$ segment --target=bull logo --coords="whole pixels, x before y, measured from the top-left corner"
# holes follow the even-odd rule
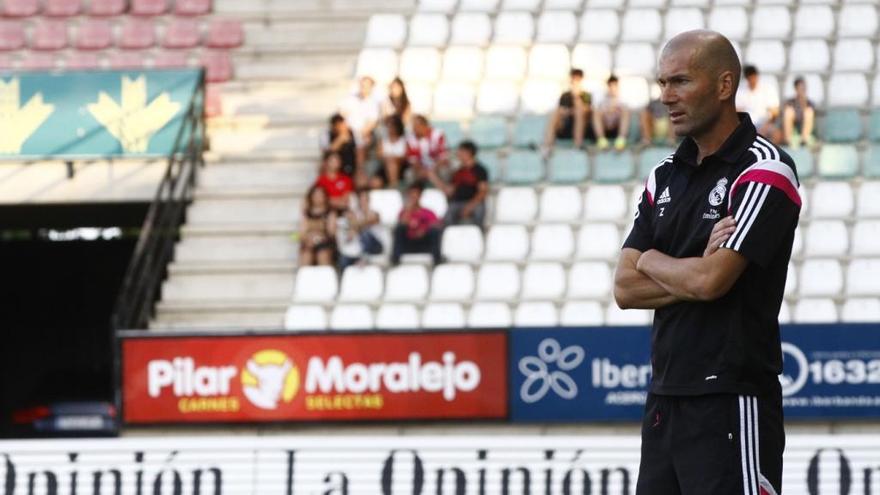
[[[276,350],[265,350],[255,353],[247,362],[241,375],[243,394],[256,407],[267,410],[276,410],[281,403],[286,404],[291,402],[298,391],[300,384],[299,371],[292,360],[283,352]]]

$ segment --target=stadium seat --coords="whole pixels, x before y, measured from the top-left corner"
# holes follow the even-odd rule
[[[565,292],[566,288],[566,275],[561,263],[547,262],[534,262],[526,265],[522,277],[522,287],[521,298],[525,300],[553,300],[561,298]]]
[[[488,15],[481,13],[459,13],[452,19],[451,34],[449,44],[454,45],[487,46],[491,33],[491,25]]]
[[[578,189],[573,186],[553,186],[545,188],[540,197],[539,220],[543,222],[574,222],[580,219],[582,206],[581,195]]]
[[[807,87],[807,96],[814,104],[821,107],[825,100],[825,85],[822,77],[818,74],[795,74],[790,72],[786,78],[782,90],[783,99],[786,100],[794,97],[794,81],[796,77],[801,77],[805,80]]]
[[[611,151],[597,153],[594,160],[593,178],[598,182],[603,183],[618,183],[623,182],[632,178],[634,174],[634,164],[632,160],[632,154],[627,151],[621,152]],[[634,119],[637,116],[633,115]]]
[[[458,0],[418,0],[418,11],[449,13],[453,12],[458,3]]]
[[[456,82],[448,82],[444,81],[436,86],[435,91],[433,104],[434,112],[434,116],[446,119],[467,119],[471,118],[473,114],[476,95],[474,86],[466,83]]]
[[[482,78],[484,58],[483,50],[475,47],[458,46],[454,46],[446,49],[443,58],[442,78],[446,81],[463,81],[473,83],[479,82]]]
[[[615,221],[625,217],[628,209],[626,196],[622,187],[613,185],[594,185],[589,188],[585,194],[584,199],[584,218],[591,220],[610,220]]]
[[[198,46],[201,36],[197,20],[188,18],[176,18],[169,21],[166,27],[162,44],[164,48],[181,49],[192,48]]]
[[[104,19],[86,19],[79,24],[74,44],[76,48],[83,50],[99,50],[109,48],[112,44],[112,32],[110,23]]]
[[[847,229],[843,221],[837,220],[825,220],[821,221],[815,221],[810,224],[805,241],[805,255],[810,257],[835,256],[844,256],[847,252],[849,248],[849,241]]]
[[[371,47],[377,47],[400,48],[403,44],[407,36],[407,26],[405,18],[401,15],[397,14],[375,14],[370,17],[367,26],[366,39],[365,37],[364,46]]]
[[[816,298],[802,298],[796,303],[792,320],[796,323],[832,323],[837,322],[838,318],[837,309],[832,299]]]
[[[800,38],[817,38],[826,39],[830,37],[834,30],[834,16],[830,6],[826,5],[803,5],[798,8],[794,21],[795,31],[794,36]]]
[[[496,212],[495,220],[499,223],[526,223],[530,222],[535,218],[538,208],[538,200],[534,189],[530,187],[504,187],[498,193],[495,206]]]
[[[432,127],[437,128],[443,131],[448,149],[455,149],[464,138],[464,134],[460,124],[458,121],[445,121],[439,120],[431,122]]]
[[[821,149],[819,157],[818,171],[821,177],[830,178],[849,178],[853,177],[858,173],[859,167],[859,160],[858,153],[855,146],[846,144],[824,144]]]
[[[652,76],[656,70],[656,57],[652,46],[648,43],[635,42],[633,43],[620,43],[615,53],[614,66],[614,71],[618,76],[633,75]]]
[[[100,60],[98,54],[95,52],[70,52],[65,61],[65,69],[70,70],[90,70],[99,68],[100,64]],[[33,62],[26,60],[24,64],[30,68],[38,68],[34,65],[29,65]],[[28,58],[33,58],[33,54],[32,56]]]
[[[356,68],[356,77],[365,76],[369,76],[380,82],[387,82],[392,80],[398,73],[398,55],[394,50],[385,48],[368,48],[361,51],[358,58]]]
[[[854,225],[852,235],[852,254],[855,256],[880,256],[880,221],[859,219]]]
[[[319,305],[291,305],[286,312],[284,320],[284,329],[294,331],[305,331],[326,330],[328,325],[326,310]]]
[[[470,299],[474,290],[474,278],[473,271],[469,265],[457,263],[450,263],[436,266],[433,271],[431,283],[430,298],[433,301],[464,301]]]
[[[380,267],[373,265],[367,265],[363,266],[353,265],[345,269],[342,275],[341,285],[339,293],[338,300],[342,302],[369,302],[381,299],[383,291],[383,277]]]
[[[461,0],[458,7],[459,11],[470,12],[494,12],[497,8],[500,0]]]
[[[553,80],[537,80],[531,79],[526,81],[521,88],[520,113],[537,114],[546,114],[554,110],[558,102],[561,87],[559,81]]]
[[[780,73],[785,69],[786,63],[786,51],[782,42],[775,40],[759,40],[750,42],[745,53],[745,62],[760,67],[761,72],[774,73]],[[767,82],[770,78],[764,77],[761,82]]]
[[[802,265],[799,278],[799,292],[801,296],[833,296],[839,294],[843,288],[843,273],[839,262],[834,259],[807,259]]]
[[[522,148],[535,147],[541,144],[543,141],[545,129],[548,123],[548,118],[544,115],[528,115],[520,114],[516,121],[513,132],[513,146]],[[551,160],[551,177],[552,175],[552,158]]]
[[[873,92],[872,101],[872,106],[876,107],[880,106],[880,74],[877,74],[874,78],[872,82],[872,94]]]
[[[640,132],[639,117],[638,109],[644,108],[648,103],[650,99],[650,91],[648,82],[643,76],[623,76],[619,78],[619,96],[622,103],[632,109],[630,124],[630,130],[635,129],[636,133]],[[637,133],[634,138],[634,141],[638,141]]]
[[[812,200],[811,211],[811,216],[815,218],[846,218],[850,216],[853,210],[854,205],[852,188],[848,182],[818,182],[809,196]]]
[[[333,307],[330,317],[330,330],[364,330],[373,328],[374,324],[373,312],[367,304],[338,304]]]
[[[509,11],[520,11],[533,12],[539,9],[542,0],[503,0],[501,10],[502,12]]]
[[[475,297],[477,300],[488,301],[509,301],[516,298],[519,294],[521,288],[520,275],[519,271],[514,263],[496,262],[491,263],[484,263],[480,268],[477,277],[477,285]]]
[[[880,142],[880,109],[873,109],[870,114],[868,122],[868,139],[873,142]]]
[[[796,72],[823,72],[827,70],[830,64],[830,52],[826,41],[818,39],[797,39],[792,44],[789,53],[789,71]]]
[[[841,310],[840,321],[847,323],[875,323],[880,321],[880,299],[873,297],[871,298],[848,298],[844,303]]]
[[[515,150],[508,156],[504,180],[510,184],[533,184],[538,182],[544,178],[544,166],[540,154],[534,151],[526,150]]]
[[[486,57],[485,78],[492,80],[503,80],[518,81],[522,80],[525,75],[527,66],[527,57],[525,49],[517,46],[493,45],[487,50]]]
[[[81,11],[82,7],[82,0],[45,0],[43,7],[43,15],[51,17],[69,17],[78,15]]]
[[[424,300],[428,293],[428,274],[425,266],[413,264],[398,265],[388,270],[386,277],[384,300],[392,302],[418,302]]]
[[[174,14],[180,16],[195,16],[209,14],[212,8],[212,0],[174,0]]]
[[[750,37],[754,39],[786,39],[791,31],[791,20],[789,11],[786,7],[780,6],[759,6],[752,12]]]
[[[498,182],[502,175],[501,161],[496,152],[493,150],[486,152],[478,152],[477,159],[487,172],[490,184]]]
[[[205,42],[206,47],[222,49],[241,47],[244,42],[244,34],[242,24],[236,20],[220,19],[211,21],[208,27]]]
[[[28,17],[36,15],[40,7],[38,0],[5,0],[2,4],[2,15],[6,17]]]
[[[66,22],[57,20],[42,20],[34,25],[30,46],[33,50],[58,50],[67,47],[68,41],[68,31]]]
[[[473,328],[491,328],[506,329],[510,327],[512,323],[512,315],[509,307],[506,303],[500,302],[477,302],[472,305],[468,315],[467,326]]]
[[[210,83],[216,83],[228,81],[233,78],[233,67],[231,58],[229,53],[225,51],[203,51],[199,58],[199,65],[204,67],[206,81]]]
[[[704,29],[706,24],[702,11],[697,8],[672,8],[667,11],[665,18],[664,38],[669,39],[679,33],[690,30],[699,29]]]
[[[788,297],[793,295],[796,293],[798,286],[798,278],[797,271],[793,264],[794,263],[789,262],[787,272],[786,280],[784,290],[784,296]],[[794,253],[792,253],[792,257],[794,257]]]
[[[636,7],[649,7],[653,8],[658,9],[662,8],[666,6],[667,0],[630,0],[627,5],[629,8]]]
[[[489,261],[519,261],[523,259],[527,256],[529,249],[529,241],[528,234],[524,226],[520,225],[499,225],[495,224],[489,230],[486,239],[486,253],[485,258]]]
[[[407,93],[409,98],[413,114],[431,115],[433,107],[433,84],[426,82],[406,82]],[[439,62],[436,70],[439,70]],[[449,144],[447,138],[447,145]]]
[[[618,14],[615,10],[597,9],[588,9],[582,15],[580,21],[580,33],[579,40],[584,42],[607,43],[612,43],[617,41],[620,31],[620,23]],[[579,66],[575,62],[574,66]]]
[[[562,224],[538,224],[532,233],[530,259],[537,260],[565,261],[571,258],[575,247],[574,237],[571,229],[568,225]]]
[[[823,122],[823,130],[822,135],[825,141],[834,143],[847,142],[854,142],[860,140],[862,136],[862,120],[858,110],[852,109],[829,109],[826,113]]]
[[[127,49],[144,49],[153,47],[156,43],[154,23],[150,20],[135,18],[129,18],[121,25],[121,32],[117,44],[120,48]]]
[[[873,38],[876,36],[878,25],[878,16],[876,6],[871,4],[844,4],[839,11],[837,36],[841,38],[852,37],[862,37]]]
[[[521,327],[552,327],[558,325],[558,313],[556,308],[551,302],[523,302],[518,305],[515,311],[514,318],[514,325]]]
[[[778,320],[779,324],[788,324],[792,322],[792,317],[790,307],[788,303],[784,299],[780,305],[780,310],[778,316]]]
[[[497,148],[505,145],[507,141],[507,124],[505,118],[498,116],[481,115],[476,117],[471,123],[469,131],[470,136],[480,149],[486,149]],[[540,169],[540,158],[536,153],[525,151],[516,151],[512,154],[516,156],[515,160],[537,160],[537,165]],[[509,164],[514,158],[512,155],[508,160]]]
[[[130,0],[130,8],[129,12],[133,15],[144,16],[154,16],[163,14],[167,12],[168,6],[167,0]]]
[[[576,255],[578,259],[612,259],[616,258],[620,250],[622,243],[618,229],[616,225],[611,223],[584,223],[581,228],[578,235]]]
[[[153,66],[156,68],[180,68],[188,66],[188,55],[186,51],[179,50],[175,51],[164,51],[156,52],[153,58]]]
[[[412,330],[420,328],[419,312],[415,305],[411,304],[383,304],[377,309],[375,325],[377,329],[398,330]]]
[[[612,62],[612,56],[610,48],[607,44],[593,43],[588,44],[582,43],[576,45],[572,53],[572,66],[578,68],[582,69],[589,78],[595,78],[604,81],[611,72]]]
[[[876,218],[880,217],[880,204],[877,200],[880,195],[880,182],[865,182],[860,186],[858,194],[858,200],[856,214],[859,218]]]
[[[570,184],[583,182],[589,176],[589,170],[587,160],[587,155],[584,151],[575,149],[562,149],[556,148],[551,156],[548,164],[549,170],[549,180],[555,183]]]
[[[612,271],[606,263],[602,262],[578,262],[573,264],[569,271],[566,298],[571,299],[604,299],[611,293],[613,278]]]
[[[744,8],[737,6],[726,7],[722,6],[713,8],[709,15],[708,22],[708,28],[719,32],[734,41],[742,41],[746,39],[749,26],[748,16]]]
[[[442,253],[449,261],[474,263],[479,261],[483,253],[483,237],[481,229],[474,225],[452,225],[445,228],[442,239]]]
[[[146,67],[149,60],[148,56],[145,52],[135,51],[121,51],[109,54],[108,61],[109,67],[114,70],[125,69],[141,69]]]
[[[874,258],[858,258],[851,261],[848,267],[846,275],[847,282],[846,287],[846,293],[850,296],[869,296],[876,297],[880,292],[880,259]]]
[[[570,71],[570,55],[566,46],[559,44],[536,44],[531,49],[529,55],[529,66],[528,73],[530,78],[535,78],[561,81],[567,79]]]
[[[322,303],[326,303],[334,300],[337,294],[338,286],[337,276],[334,268],[329,266],[305,266],[298,269],[296,273],[295,280],[293,298],[293,302]]]
[[[560,10],[569,10],[573,11],[580,10],[584,0],[545,0],[543,7],[545,9],[551,10],[555,9]],[[590,0],[591,3],[593,3],[597,0]]]
[[[829,81],[827,93],[827,104],[832,107],[862,107],[868,100],[868,86],[864,75],[859,73],[832,73]]]
[[[603,323],[603,311],[600,304],[595,301],[566,301],[560,312],[559,325],[568,327],[601,326]]]
[[[372,190],[370,193],[370,207],[379,214],[381,223],[388,226],[396,225],[398,217],[403,205],[402,197],[399,191],[388,189],[386,190]]]
[[[87,2],[88,8],[88,14],[92,16],[114,16],[122,14],[125,11],[127,4],[126,0],[91,0]]]
[[[533,17],[529,13],[523,12],[502,12],[497,17],[495,23],[495,28],[493,40],[496,43],[511,45],[530,45],[535,35],[535,27]]]
[[[647,9],[629,8],[623,13],[621,41],[645,41],[652,42],[661,39],[662,33],[662,22],[660,14],[657,9]]]
[[[570,44],[576,39],[578,32],[578,22],[573,12],[562,10],[546,10],[538,17],[536,43],[557,43]]]
[[[423,191],[420,202],[421,206],[430,210],[436,215],[441,218],[445,215],[448,207],[446,195],[438,189],[434,188],[428,188]]]
[[[433,13],[421,13],[411,16],[409,27],[408,45],[418,47],[444,47],[449,37],[449,21],[445,15]]]
[[[422,327],[426,329],[460,329],[465,327],[466,322],[464,310],[460,304],[456,303],[429,303],[425,307],[422,313]]]
[[[657,147],[650,147],[642,150],[639,157],[639,162],[638,179],[642,180],[646,180],[651,171],[663,160],[671,155],[675,152],[675,148]]]
[[[613,326],[642,326],[651,324],[651,312],[646,310],[631,309],[627,310],[622,310],[614,303],[608,305],[605,317],[606,325]]]
[[[836,72],[859,71],[870,71],[874,66],[874,46],[869,39],[857,38],[859,39],[843,39],[838,41],[835,45],[833,70]]]

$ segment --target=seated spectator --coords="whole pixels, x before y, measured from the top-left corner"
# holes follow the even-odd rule
[[[759,134],[763,135],[775,143],[780,143],[782,136],[776,122],[779,112],[779,96],[776,90],[772,86],[764,84],[760,81],[760,75],[756,67],[748,64],[742,71],[747,84],[740,84],[736,97],[737,110],[748,113]]]
[[[785,102],[783,113],[783,129],[784,143],[794,148],[798,147],[802,144],[811,148],[815,143],[813,133],[815,114],[815,106],[807,97],[806,81],[799,76],[794,82],[795,96]]]
[[[464,224],[474,224],[482,228],[486,210],[485,201],[489,189],[487,171],[477,160],[477,147],[474,142],[467,140],[460,143],[456,153],[460,164],[459,168],[453,173],[450,184],[436,181],[435,185],[449,197],[449,205],[444,219],[445,225]]]
[[[315,185],[324,190],[328,198],[328,201],[332,209],[341,212],[345,211],[349,205],[349,195],[353,191],[354,187],[352,179],[341,172],[341,161],[339,153],[330,151],[332,152],[327,153],[324,160],[323,171],[316,181]]]
[[[430,210],[421,206],[420,202],[424,184],[420,181],[416,181],[408,187],[403,208],[399,215],[398,223],[394,230],[394,242],[391,261],[394,265],[399,264],[401,256],[405,253],[430,253],[435,265],[441,263],[441,247],[442,225],[436,215]]]
[[[411,111],[411,105],[402,79],[396,77],[389,85],[388,96],[383,105],[383,113],[386,117],[394,115],[400,118],[404,125],[410,125],[412,116]]]
[[[618,78],[612,74],[607,81],[607,92],[604,99],[597,107],[593,113],[593,126],[597,141],[597,147],[601,150],[607,149],[609,145],[609,140],[613,140],[615,149],[622,150],[625,146],[630,123],[630,111],[619,99],[619,85]]]
[[[381,101],[375,96],[373,91],[375,83],[371,77],[365,76],[360,78],[357,92],[344,100],[341,106],[341,113],[345,118],[354,133],[357,147],[358,166],[362,167],[365,162],[367,151],[372,147],[374,139],[374,132],[381,116]]]
[[[369,191],[361,188],[357,193],[357,200],[352,202],[352,207],[344,214],[338,217],[337,232],[337,242],[339,253],[339,267],[341,271],[347,267],[362,260],[364,256],[380,254],[384,249],[375,230],[380,221],[379,215],[370,208]]]
[[[377,151],[380,167],[371,180],[371,188],[377,188],[390,187],[394,188],[398,187],[400,179],[406,168],[407,142],[404,132],[404,126],[400,117],[396,115],[391,115],[385,118],[385,123],[387,134],[380,143]]]
[[[659,98],[653,98],[642,111],[640,115],[641,144],[647,146],[654,144],[660,145],[665,144],[671,146],[675,145],[675,138],[673,130],[669,120],[668,110]]]
[[[575,147],[581,147],[584,139],[592,140],[594,136],[591,123],[592,99],[591,94],[583,89],[583,82],[584,74],[582,70],[574,68],[570,72],[570,89],[560,96],[557,108],[552,115],[545,133],[545,140],[544,144],[547,149],[551,149],[556,139],[571,139]]]
[[[335,257],[335,245],[334,241],[337,217],[334,211],[330,206],[327,195],[324,189],[314,184],[309,190],[306,196],[300,224],[299,241],[300,241],[299,266],[324,265],[332,265]]]
[[[335,152],[339,154],[342,163],[341,168],[342,173],[350,177],[354,177],[357,161],[355,138],[353,131],[350,128],[342,115],[337,113],[330,117],[330,128],[320,136],[320,146],[322,153]]]
[[[447,153],[445,136],[442,130],[431,127],[430,123],[424,115],[415,115],[413,119],[413,134],[408,137],[407,144],[407,156],[409,163],[412,167],[414,175],[417,180],[428,180],[431,173],[436,173],[440,169],[445,169],[449,164]]]

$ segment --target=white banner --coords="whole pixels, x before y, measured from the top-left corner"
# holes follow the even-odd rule
[[[639,459],[639,439],[634,436],[588,436],[583,437],[507,436],[411,437],[346,436],[342,437],[183,437],[86,440],[0,442],[0,495],[345,495],[621,495],[634,493]],[[786,449],[783,493],[794,495],[880,495],[880,435],[790,435]]]

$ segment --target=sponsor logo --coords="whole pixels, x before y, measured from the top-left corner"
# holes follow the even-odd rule
[[[710,208],[709,212],[703,214],[702,218],[704,219],[715,220],[719,219],[721,216],[719,212],[714,208]]]
[[[711,190],[708,197],[708,201],[711,206],[716,207],[722,204],[726,195],[726,187],[728,183],[728,179],[724,178],[720,178],[717,182],[716,186]]]
[[[254,354],[246,363],[245,368],[241,373],[242,390],[246,398],[255,406],[262,409],[271,410],[277,409],[280,401],[286,404],[291,402],[295,396],[300,386],[300,380],[299,371],[291,359],[281,351],[275,350],[264,350]]]
[[[536,356],[524,356],[518,363],[519,370],[526,378],[520,389],[520,397],[526,403],[533,403],[539,401],[552,389],[556,394],[565,399],[574,399],[578,393],[578,388],[575,382],[566,372],[572,370],[581,364],[585,356],[585,351],[581,346],[573,345],[562,349],[558,341],[552,338],[546,338],[539,343]],[[550,365],[554,365],[558,370],[550,371]]]
[[[658,199],[657,204],[665,204],[670,202],[671,200],[671,196],[669,191],[669,187],[667,186],[663,191]]]

